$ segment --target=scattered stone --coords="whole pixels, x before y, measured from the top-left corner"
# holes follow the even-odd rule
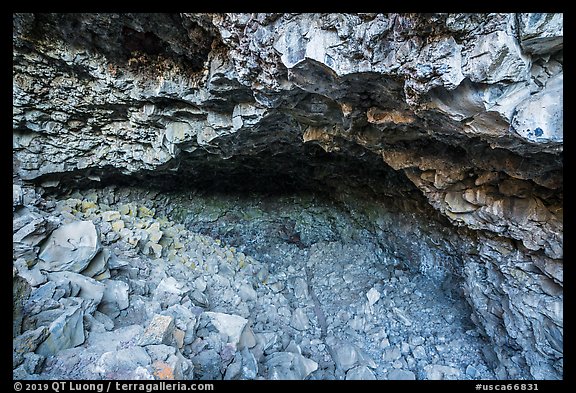
[[[371,307],[380,299],[381,295],[375,288],[371,288],[366,294],[366,298],[367,296],[369,306]]]
[[[426,379],[431,380],[455,380],[459,378],[461,374],[460,370],[452,367],[441,365],[433,364],[435,365],[426,365],[424,368],[426,375]]]
[[[222,362],[220,355],[215,349],[208,349],[202,351],[197,355],[192,358],[192,360],[194,367],[195,378],[202,380],[217,380],[222,379],[222,376],[225,372],[221,370]]]
[[[121,216],[120,212],[113,210],[109,210],[111,211],[105,211],[101,213],[101,214],[103,221],[108,222],[109,222],[122,219],[121,218]]]
[[[107,280],[105,284],[105,288],[101,303],[100,304],[98,310],[111,318],[115,318],[119,315],[121,310],[128,308],[130,300],[129,299],[129,285],[123,281],[113,280]]]
[[[103,298],[106,286],[103,284],[91,278],[78,273],[66,271],[56,272],[48,273],[48,277],[50,281],[55,283],[57,287],[65,287],[70,286],[78,289],[73,291],[73,295],[86,300],[82,305],[85,313],[92,314],[96,309],[102,300]]]
[[[64,349],[75,347],[83,343],[85,339],[84,330],[83,317],[84,313],[81,304],[75,306],[67,307],[58,318],[51,323],[48,329],[48,336],[37,348],[36,353],[45,356],[50,356],[55,354]]]
[[[219,332],[228,335],[228,342],[236,345],[239,343],[241,335],[248,321],[248,320],[240,316],[236,315],[227,314],[218,312],[205,312],[204,314],[209,318],[212,324]]]
[[[332,356],[337,368],[345,372],[355,366],[359,363],[359,354],[357,350],[356,346],[350,343],[341,342],[337,342],[334,340],[330,340],[326,342],[332,349]]]
[[[34,352],[38,346],[48,337],[49,332],[48,328],[44,326],[41,326],[34,330],[29,330],[20,335],[13,339],[13,365],[16,366],[20,365],[24,360],[24,356],[28,353]]]
[[[151,363],[151,358],[143,347],[135,346],[131,347],[122,349],[116,351],[106,352],[96,361],[93,367],[93,372],[100,374],[103,379],[136,379],[133,374],[138,374],[138,367],[148,367]],[[149,372],[144,374],[149,376]]]
[[[257,298],[257,292],[253,289],[251,285],[246,284],[242,284],[244,285],[241,285],[238,291],[238,294],[243,301],[255,301]]]
[[[385,349],[383,354],[382,357],[383,360],[388,362],[392,362],[401,358],[401,351],[398,347],[394,346],[395,347],[390,347]]]
[[[397,369],[395,369],[390,371],[387,375],[387,379],[390,380],[416,380],[415,375],[412,371]]]
[[[392,310],[394,313],[398,318],[404,325],[409,327],[413,325],[412,324],[411,320],[407,317],[403,311],[396,307],[393,307]]]
[[[239,352],[237,352],[234,359],[227,368],[223,379],[226,380],[236,380],[240,378],[240,375],[242,367],[242,358]]]
[[[358,366],[351,369],[346,372],[346,380],[376,380],[376,377],[372,371],[366,366],[361,365],[363,366]]]
[[[161,344],[159,345],[152,345],[146,346],[146,350],[151,358],[153,374],[156,379],[167,380],[175,380],[190,379],[192,378],[193,366],[191,362],[183,357],[177,349],[171,346]]]
[[[427,358],[427,354],[425,349],[422,345],[415,347],[412,351],[413,357],[416,359],[425,359]]]
[[[106,248],[104,248],[92,259],[87,267],[83,270],[81,272],[83,275],[94,278],[94,277],[103,274],[107,269],[107,264],[110,257],[110,251]]]
[[[291,352],[276,352],[266,358],[266,365],[268,369],[268,379],[275,380],[302,380],[318,369],[318,364],[312,360],[305,357]]]
[[[303,309],[301,308],[297,308],[292,314],[292,316],[290,322],[290,326],[291,326],[296,329],[301,331],[306,330],[309,328],[309,320],[307,315]]]
[[[465,372],[466,374],[467,375],[472,378],[476,378],[477,374],[478,374],[478,370],[473,366],[472,365],[468,365]]]
[[[176,304],[180,304],[185,293],[184,286],[173,277],[166,277],[160,281],[154,293],[153,300],[160,302],[162,308],[166,308]]]
[[[184,345],[185,331],[179,329],[175,329],[173,334],[175,343],[179,349],[182,349]]]
[[[247,380],[255,379],[258,373],[258,365],[256,360],[253,354],[249,351],[248,347],[244,347],[241,351],[242,362],[241,373],[241,379],[249,379]]]

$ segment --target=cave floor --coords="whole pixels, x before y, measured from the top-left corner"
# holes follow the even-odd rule
[[[126,282],[130,288],[130,306],[109,317],[114,322],[103,327],[95,322],[85,326],[86,341],[80,347],[67,349],[48,359],[39,376],[61,378],[139,378],[133,369],[116,364],[106,352],[130,354],[141,346],[150,352],[138,339],[155,314],[174,316],[176,329],[182,333],[181,341],[171,343],[194,368],[176,376],[198,379],[492,379],[494,375],[485,359],[490,356],[490,349],[469,318],[471,311],[456,289],[457,281],[442,281],[409,269],[400,260],[390,257],[372,233],[361,225],[367,218],[334,202],[310,196],[270,196],[258,198],[178,193],[170,194],[117,189],[114,195],[104,190],[78,191],[64,198],[50,199],[53,209],[51,213],[61,220],[88,219],[99,222],[103,245],[111,250],[116,262],[110,279]],[[206,318],[205,310],[247,319],[241,336],[233,338],[229,330]],[[112,335],[117,338],[106,345],[101,343]]]

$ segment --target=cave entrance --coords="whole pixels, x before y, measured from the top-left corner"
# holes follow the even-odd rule
[[[181,352],[195,364],[195,379],[243,378],[378,379],[493,379],[493,356],[480,330],[470,321],[472,312],[461,291],[459,249],[453,245],[463,241],[455,228],[433,210],[415,188],[404,177],[369,155],[359,160],[331,155],[322,157],[315,150],[316,166],[306,166],[301,158],[275,156],[274,164],[257,166],[264,158],[225,161],[225,166],[206,167],[188,178],[181,173],[156,179],[146,176],[147,189],[134,184],[133,179],[107,177],[108,186],[101,188],[77,187],[66,192],[63,186],[49,197],[57,212],[99,222],[103,243],[117,259],[130,260],[131,269],[121,266],[112,273],[128,282],[146,280],[146,290],[135,291],[130,307],[119,313],[114,322],[117,328],[145,322],[150,301],[162,296],[156,294],[167,278],[186,288],[186,305],[196,310],[235,315],[247,319],[255,343],[239,362],[243,364],[254,358],[255,366],[247,371],[234,371],[233,361],[221,359],[227,347],[200,317],[188,344],[184,344]],[[294,352],[311,361],[294,369],[274,363],[278,353]],[[160,312],[171,305],[160,302]]]

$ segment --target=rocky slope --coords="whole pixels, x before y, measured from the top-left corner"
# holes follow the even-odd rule
[[[563,377],[563,14],[17,14],[13,15],[14,365],[20,376],[61,375],[69,358],[99,365],[86,377],[163,377],[306,378],[353,377],[442,377],[556,379]],[[482,337],[487,348],[476,364],[459,353],[447,361],[436,347],[445,343],[406,337],[400,328],[381,325],[387,313],[401,325],[406,317],[400,308],[376,298],[393,290],[400,291],[421,280],[431,279],[425,299],[439,287],[469,305],[455,307],[457,316],[468,313],[474,334],[461,336],[457,326],[453,339]],[[326,253],[329,260],[370,238],[362,253],[382,257],[358,258],[358,275],[374,263],[384,269],[370,287],[352,290],[370,304],[350,303],[349,324],[369,326],[360,348],[377,339],[369,330],[380,328],[395,332],[381,351],[396,345],[399,353],[372,353],[344,368],[335,343],[341,339],[329,294],[344,284],[317,277],[341,276],[350,262],[316,263],[314,255]],[[221,205],[210,220],[196,220],[208,206],[195,189],[220,193],[241,192],[259,201],[267,195],[295,195],[292,204],[306,191],[322,195],[346,207],[350,236],[343,230],[325,231],[336,220],[299,202],[294,205],[319,221],[289,219],[274,237],[261,214],[249,221],[244,215],[253,202],[242,200],[243,213],[223,214]],[[253,276],[235,273],[222,280],[212,266],[241,263],[229,247],[242,247],[257,267],[278,265],[278,281],[300,278],[318,287],[299,297],[293,288],[261,291],[249,312],[236,309],[230,290],[240,298],[257,286]],[[180,195],[156,204],[166,222],[145,211],[122,208],[135,184]],[[252,325],[256,345],[239,345],[249,334],[247,321],[269,305],[287,304],[274,324],[278,341],[267,354],[267,326]],[[185,269],[186,263],[174,259],[180,250],[216,256],[197,259],[210,272],[206,278]],[[300,256],[283,265],[274,240],[291,247],[285,254]],[[120,339],[103,348],[95,344],[112,331]],[[207,279],[217,300],[201,304]],[[315,320],[301,335],[280,326],[304,325]],[[69,197],[73,189],[89,189],[90,198]],[[209,336],[211,355],[197,346]],[[229,338],[211,336],[209,325]],[[112,183],[121,191],[101,194]],[[60,355],[83,351],[88,358]],[[215,238],[224,239],[225,248],[211,244]],[[225,212],[234,211],[234,202],[227,201]],[[165,235],[177,224],[179,235]],[[400,264],[410,275],[395,273]],[[189,194],[189,206],[177,201]],[[417,319],[426,325],[424,312]]]

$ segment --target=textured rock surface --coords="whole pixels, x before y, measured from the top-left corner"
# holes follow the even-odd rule
[[[498,378],[563,378],[563,14],[15,14],[13,18],[13,202],[14,260],[21,269],[14,281],[15,306],[27,296],[21,280],[40,285],[43,269],[33,272],[34,264],[47,264],[49,271],[69,270],[105,283],[119,270],[132,268],[98,254],[101,244],[122,243],[121,258],[141,256],[159,258],[180,247],[160,224],[149,225],[155,211],[123,202],[101,217],[95,215],[100,201],[87,194],[83,200],[66,199],[57,218],[48,213],[54,208],[34,192],[79,186],[102,187],[112,183],[228,190],[312,188],[350,205],[354,193],[375,194],[413,219],[391,221],[377,209],[365,212],[389,257],[438,280],[471,303],[473,321],[492,343],[489,355]],[[75,313],[60,313],[63,299],[85,300],[76,285],[55,289],[50,307],[38,320],[18,316],[22,306],[15,307],[15,323],[31,330],[43,325],[64,333],[61,340],[40,344],[43,353],[80,345],[85,339],[74,330],[80,327]],[[157,278],[164,283],[152,293],[145,283],[130,285],[158,303],[142,313],[151,314],[183,303],[188,296],[195,307],[211,307],[203,289],[177,287],[167,276]],[[310,217],[302,217],[301,223],[278,229],[291,245],[307,248],[333,233]],[[144,378],[182,372],[174,359],[154,360],[140,355],[141,361],[125,366],[125,375]],[[128,308],[127,287],[118,286],[118,297],[104,299],[100,312],[117,319]],[[462,378],[466,371],[446,371],[443,364],[430,364],[420,378]],[[276,375],[309,375],[294,369],[294,355],[273,364]],[[280,316],[304,330],[315,314],[301,311]],[[220,355],[202,353],[205,375],[224,375],[215,362]],[[251,359],[230,357],[239,375],[252,376]],[[206,222],[225,222],[226,212],[215,207],[204,215]],[[125,354],[107,356],[94,375],[107,376],[106,364],[118,363]],[[394,316],[403,324],[414,323],[398,306]],[[372,311],[380,305],[373,291],[366,307]],[[362,365],[355,365],[354,377],[370,375]],[[69,236],[65,228],[87,225]],[[77,314],[97,315],[84,305]],[[430,234],[428,219],[435,223],[437,234]],[[64,364],[51,363],[45,366],[55,371]],[[141,228],[132,226],[134,219],[142,220]],[[397,379],[411,375],[396,372]]]

